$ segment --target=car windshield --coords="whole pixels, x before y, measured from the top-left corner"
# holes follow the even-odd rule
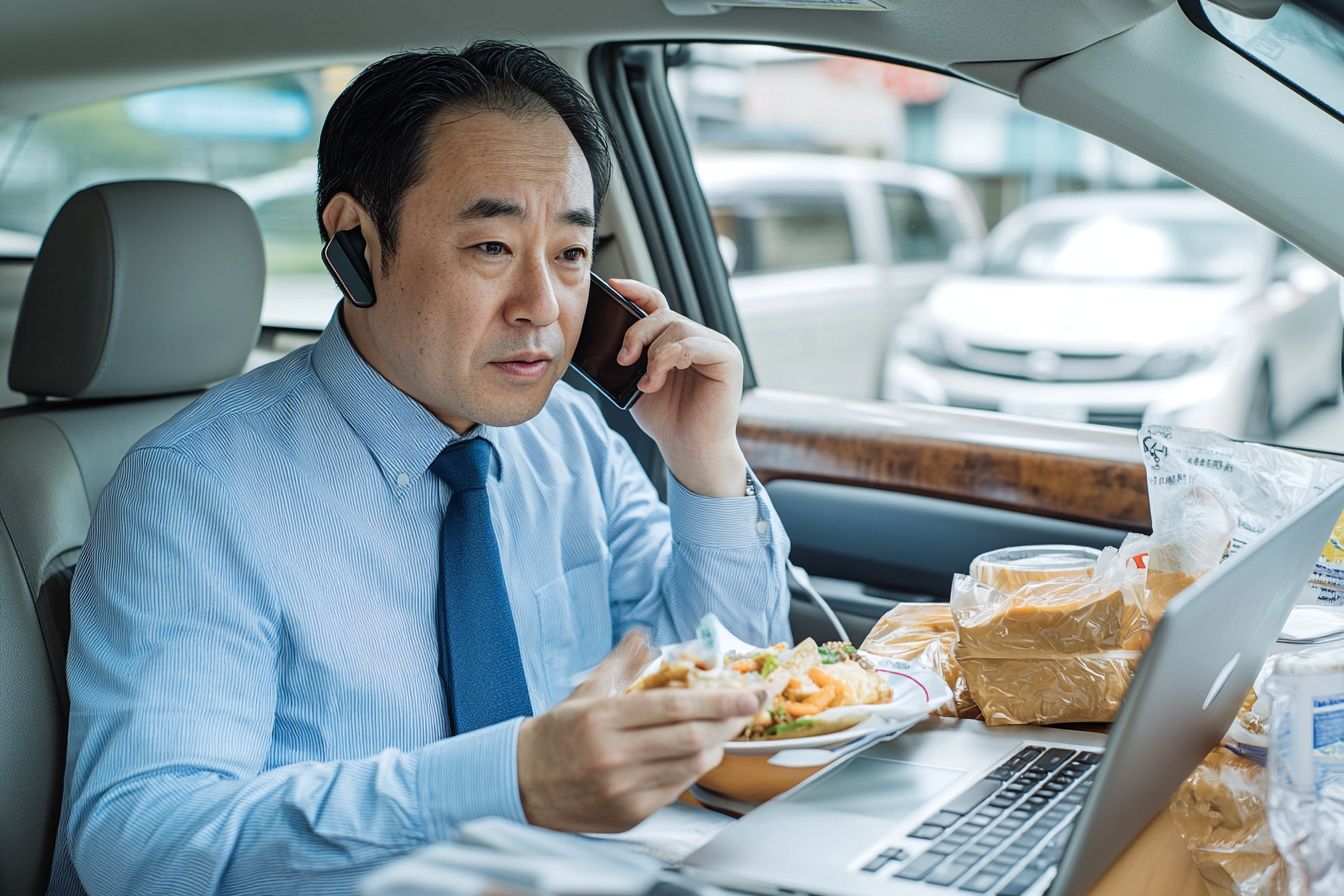
[[[1323,4],[1320,12],[1293,3],[1273,4],[1250,4],[1245,13],[1235,12],[1223,5],[1204,1],[1202,7],[1210,22],[1226,39],[1256,60],[1344,117],[1344,30],[1339,23],[1344,17],[1344,6]]]
[[[1262,266],[1264,240],[1254,225],[1235,222],[1184,220],[1160,220],[1105,216],[1082,219],[1040,221],[1030,225],[1015,238],[1001,242],[990,240],[985,271],[991,275],[1050,279],[1222,283],[1235,281],[1255,274]]]

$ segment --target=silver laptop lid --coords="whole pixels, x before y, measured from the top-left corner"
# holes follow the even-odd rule
[[[1090,795],[1075,821],[1073,834],[1062,857],[1050,896],[1082,896],[1166,803],[1184,779],[1218,743],[1231,724],[1270,651],[1344,507],[1344,484],[1342,480],[1261,538],[1186,589],[1170,603],[1136,672],[1112,731]]]

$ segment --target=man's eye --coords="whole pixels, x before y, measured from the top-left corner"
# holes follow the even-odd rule
[[[495,256],[506,254],[507,248],[503,243],[497,242],[485,242],[478,246],[485,254]]]
[[[587,254],[587,250],[581,247],[576,247],[565,250],[561,256],[567,261],[575,262],[583,260]]]

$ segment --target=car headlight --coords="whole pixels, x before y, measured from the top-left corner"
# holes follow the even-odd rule
[[[907,321],[897,327],[894,339],[897,349],[911,355],[928,364],[938,366],[947,366],[950,362],[940,333],[934,328],[920,321]]]
[[[1154,380],[1176,378],[1204,367],[1211,363],[1216,355],[1216,350],[1209,348],[1202,348],[1195,350],[1171,351],[1161,351],[1149,358],[1135,374],[1135,378]]]

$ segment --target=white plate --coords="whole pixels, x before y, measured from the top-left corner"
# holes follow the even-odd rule
[[[814,717],[820,719],[830,718],[864,710],[869,712],[868,718],[847,729],[817,736],[765,741],[731,741],[724,745],[725,753],[731,755],[771,755],[782,750],[823,747],[838,744],[879,728],[900,728],[919,720],[952,699],[952,693],[940,676],[926,669],[907,662],[865,654],[892,689],[892,700],[887,703],[860,707],[845,707],[828,710]]]

